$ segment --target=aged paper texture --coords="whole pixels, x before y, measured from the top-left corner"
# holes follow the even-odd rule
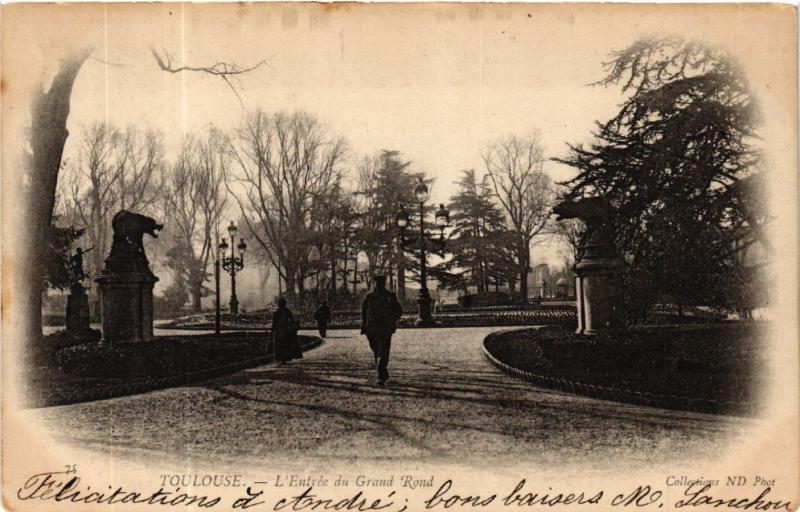
[[[797,286],[797,19],[794,7],[768,4],[120,4],[15,4],[2,6],[2,493],[6,510],[472,510],[797,510],[800,499]]]

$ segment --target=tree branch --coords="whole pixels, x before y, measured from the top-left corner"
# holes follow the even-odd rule
[[[219,77],[229,86],[236,96],[244,109],[244,103],[241,97],[231,81],[231,77],[247,73],[256,69],[263,65],[269,66],[266,60],[262,60],[254,65],[243,68],[234,63],[218,62],[210,66],[198,66],[176,65],[172,56],[165,50],[163,50],[163,56],[151,46],[150,50],[160,69],[166,72],[175,74],[183,72],[196,72],[205,73]]]

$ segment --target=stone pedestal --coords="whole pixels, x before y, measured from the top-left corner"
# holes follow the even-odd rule
[[[130,272],[111,272],[105,271],[95,280],[99,285],[102,298],[102,325],[103,339],[110,342],[141,342],[153,339],[153,287],[158,278],[148,271]]]
[[[67,299],[66,324],[66,330],[71,334],[80,335],[90,330],[90,321],[88,296],[84,287],[80,284],[76,284],[70,287],[70,293]]]
[[[615,234],[613,221],[614,211],[607,198],[600,196],[565,199],[554,207],[553,212],[558,216],[556,220],[581,219],[585,225],[585,232],[582,238],[580,255],[574,267],[576,278],[576,298],[578,317],[578,327],[576,333],[590,335],[606,330],[623,327],[622,277],[626,269],[625,263],[617,254],[614,242]]]
[[[416,326],[423,327],[432,327],[435,323],[432,318],[432,314],[431,310],[432,302],[429,292],[427,288],[421,289],[417,300],[418,308],[418,318],[415,323]]]
[[[609,329],[619,328],[623,326],[622,309],[622,294],[621,279],[626,267],[620,257],[594,257],[590,256],[579,259],[574,268],[576,276],[576,295],[578,322],[576,333],[590,335]]]

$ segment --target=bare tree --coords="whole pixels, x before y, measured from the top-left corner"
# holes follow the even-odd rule
[[[554,196],[552,182],[543,169],[544,156],[538,131],[526,136],[509,136],[490,143],[482,155],[487,174],[494,190],[495,196],[506,214],[510,227],[516,234],[515,252],[518,266],[518,273],[520,281],[520,296],[527,300],[528,290],[527,277],[530,270],[530,256],[531,244],[535,237],[543,232],[548,224]]]
[[[192,301],[192,309],[198,313],[201,309],[201,298],[208,293],[204,285],[210,275],[207,269],[216,244],[214,231],[227,204],[227,193],[224,183],[225,171],[228,164],[229,155],[224,146],[224,141],[218,133],[212,130],[203,141],[189,137],[185,141],[179,157],[165,174],[161,182],[162,197],[161,204],[164,218],[169,218],[168,228],[173,234],[175,244],[167,253],[167,265],[177,273],[176,278],[185,283]]]
[[[158,198],[158,192],[154,185],[154,178],[163,168],[164,151],[162,137],[159,133],[148,130],[143,133],[133,128],[129,128],[120,134],[117,146],[116,171],[118,178],[119,202],[119,209],[147,209]]]
[[[560,241],[567,245],[567,252],[564,256],[564,261],[570,266],[576,262],[580,257],[581,248],[585,231],[585,224],[579,219],[565,219],[554,223],[553,234],[560,238]]]
[[[68,166],[59,188],[64,199],[64,212],[70,221],[86,229],[87,243],[95,248],[89,256],[89,272],[96,276],[102,269],[104,259],[110,249],[112,235],[111,224],[114,213],[123,209],[146,211],[151,207],[158,194],[154,179],[163,167],[163,145],[161,135],[154,132],[141,133],[132,127],[123,132],[105,123],[98,123],[84,129],[81,135],[77,158],[74,164]]]
[[[76,164],[68,167],[59,185],[65,200],[64,210],[68,219],[72,222],[86,228],[85,235],[90,244],[96,248],[89,255],[89,275],[96,275],[101,270],[104,255],[110,244],[110,227],[112,212],[116,202],[116,183],[118,175],[113,168],[113,157],[115,141],[118,134],[115,129],[104,123],[99,123],[83,130],[80,139],[80,148]]]
[[[75,81],[85,61],[90,58],[94,49],[89,46],[65,51],[55,75],[42,79],[31,101],[31,124],[21,163],[22,172],[16,174],[7,184],[12,190],[20,190],[22,208],[21,215],[29,229],[27,236],[22,236],[18,254],[19,261],[25,262],[14,275],[12,286],[18,291],[16,305],[21,313],[23,335],[30,341],[41,336],[42,330],[41,312],[44,268],[42,255],[47,250],[59,178],[63,165],[62,159],[65,144],[69,135],[67,124],[70,112],[70,100]],[[220,62],[210,67],[190,70],[220,77],[232,88],[241,103],[241,98],[229,78],[249,72],[263,63],[247,68],[242,68],[233,63]],[[156,62],[163,71],[175,73],[189,70],[177,68],[153,51]]]
[[[321,197],[339,178],[338,166],[345,152],[344,140],[331,137],[317,119],[305,113],[279,113],[272,116],[258,109],[246,117],[230,147],[238,169],[229,182],[229,187],[239,187],[243,192],[234,194],[251,233],[264,250],[286,284],[286,291],[290,301],[295,301],[295,290],[302,296],[305,280],[311,268],[310,255],[314,233],[312,218],[315,200]]]
[[[252,66],[246,67],[241,67],[235,63],[219,62],[209,66],[198,66],[178,65],[175,61],[174,57],[164,49],[160,52],[151,47],[149,48],[157,64],[162,71],[175,74],[183,72],[197,72],[219,77],[230,87],[243,107],[244,103],[232,81],[240,75],[247,73],[254,70],[263,65],[269,66],[266,61],[262,60]]]

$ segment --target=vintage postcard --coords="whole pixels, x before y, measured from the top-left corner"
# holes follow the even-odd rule
[[[800,506],[800,421],[798,309],[797,12],[792,5],[750,4],[279,3],[17,4],[2,6],[2,504],[12,511],[252,510],[257,511],[757,510],[796,511]]]

